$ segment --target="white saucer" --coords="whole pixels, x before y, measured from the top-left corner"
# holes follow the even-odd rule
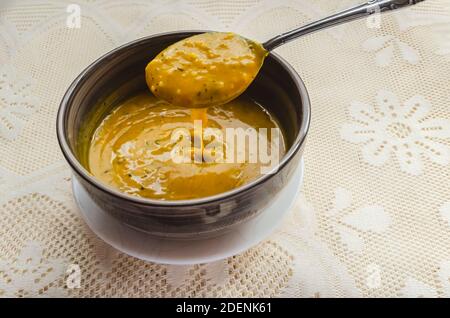
[[[276,199],[255,218],[239,226],[234,230],[221,236],[207,239],[186,241],[178,240],[156,239],[143,232],[124,225],[97,206],[77,180],[72,177],[72,184],[75,200],[85,221],[94,233],[111,246],[122,252],[140,259],[158,263],[178,265],[189,265],[213,262],[236,255],[254,246],[270,235],[281,222],[283,218],[290,210],[296,200],[303,178],[304,164],[302,159],[292,178]]]

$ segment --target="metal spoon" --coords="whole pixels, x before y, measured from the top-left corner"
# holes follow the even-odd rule
[[[365,3],[325,18],[290,31],[277,36],[263,43],[263,47],[269,52],[279,46],[289,42],[301,36],[315,32],[326,28],[331,27],[355,20],[377,13],[381,13],[402,8],[421,2],[425,0],[372,0]]]
[[[245,91],[257,75],[266,57],[270,51],[301,36],[330,27],[365,17],[372,14],[395,10],[418,3],[425,0],[371,0],[363,4],[349,9],[277,36],[262,44],[258,43],[235,34],[214,32],[201,34],[182,40],[168,47],[147,65],[146,72],[147,83],[151,91],[157,96],[171,103],[190,108],[202,108],[210,106],[223,104],[235,98]]]

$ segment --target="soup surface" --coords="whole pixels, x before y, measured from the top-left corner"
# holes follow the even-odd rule
[[[153,94],[175,105],[193,108],[224,104],[242,94],[259,72],[267,53],[261,44],[251,41],[233,33],[210,32],[193,36],[180,41],[170,46],[153,59],[146,67],[146,81]]]
[[[219,134],[229,128],[256,129],[265,128],[269,130],[266,136],[259,135],[258,139],[265,138],[269,149],[273,146],[271,135],[271,128],[278,128],[276,121],[258,104],[252,100],[241,97],[224,105],[209,107],[206,114],[208,120],[200,125],[200,135],[209,128],[215,128],[217,135],[211,134],[209,139],[204,133],[202,141],[203,158],[195,158],[195,137],[199,134],[194,132],[195,125],[192,119],[192,109],[172,105],[155,97],[149,93],[142,93],[123,102],[105,117],[95,132],[90,143],[88,160],[90,172],[105,183],[126,193],[141,197],[165,200],[179,200],[205,197],[225,192],[245,184],[261,175],[261,166],[265,163],[249,161],[250,156],[246,156],[245,161],[231,160],[226,163],[228,143],[217,143]],[[189,153],[184,152],[181,156],[186,162],[174,161],[174,151],[180,148],[181,140],[189,143]],[[223,149],[224,160],[205,160],[218,154],[217,149]],[[280,157],[285,154],[285,145],[280,132],[281,141],[278,148]],[[214,143],[223,144],[223,148],[211,147],[208,158],[207,148]],[[183,134],[173,134],[177,132],[188,132],[188,138],[181,138]],[[249,150],[250,142],[245,142],[245,152]]]

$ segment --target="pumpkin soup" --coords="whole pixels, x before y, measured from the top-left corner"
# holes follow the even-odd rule
[[[194,131],[196,122],[191,121],[193,109],[172,105],[146,92],[133,97],[120,104],[102,120],[91,139],[88,154],[89,171],[96,177],[107,184],[125,193],[141,197],[165,200],[176,200],[191,199],[210,196],[231,190],[260,177],[264,162],[251,160],[251,156],[245,156],[243,160],[230,160],[231,139],[227,138],[223,144],[217,142],[225,139],[218,137],[221,132],[227,133],[229,129],[236,129],[242,132],[250,130],[267,129],[267,134],[258,134],[258,140],[261,145],[268,144],[268,151],[281,156],[285,153],[285,146],[281,132],[277,137],[280,141],[272,138],[278,126],[275,120],[255,101],[242,97],[220,106],[209,107],[204,115],[208,120],[200,124],[200,133]],[[188,147],[191,151],[182,162],[174,160],[174,154],[183,139],[183,130],[188,136]],[[203,160],[195,160],[196,148],[189,143],[198,135],[204,146]],[[233,148],[237,153],[248,152],[253,143],[248,139],[245,144]],[[222,150],[224,154],[224,160],[207,160],[212,157]],[[207,149],[213,149],[208,154]],[[215,143],[215,147],[209,147]]]

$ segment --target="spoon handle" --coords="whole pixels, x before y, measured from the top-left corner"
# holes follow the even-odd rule
[[[368,16],[375,13],[380,13],[394,10],[416,4],[425,0],[371,0],[363,4],[343,11],[328,17],[279,35],[263,43],[263,46],[266,50],[270,51],[277,47],[293,40],[301,36],[323,29]]]

